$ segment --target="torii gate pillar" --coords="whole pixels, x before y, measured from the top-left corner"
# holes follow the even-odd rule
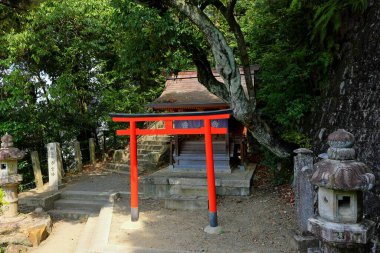
[[[214,168],[212,136],[214,134],[228,134],[228,128],[213,128],[210,120],[227,119],[231,116],[232,110],[221,110],[217,111],[198,112],[178,113],[156,114],[110,114],[114,122],[130,122],[130,128],[125,130],[117,130],[118,135],[130,135],[130,171],[131,203],[131,221],[134,222],[138,221],[139,217],[138,202],[138,180],[137,157],[137,135],[172,135],[195,134],[204,134],[205,138],[206,159],[207,171],[208,194],[209,202],[209,226],[205,227],[205,232],[215,234],[220,234],[222,231],[220,226],[218,226],[216,199],[215,179]],[[205,126],[198,128],[176,129],[173,128],[173,120],[203,120]],[[165,121],[165,129],[140,129],[136,127],[136,122],[142,122],[145,121]]]

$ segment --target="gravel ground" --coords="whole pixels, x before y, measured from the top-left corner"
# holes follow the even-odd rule
[[[109,241],[110,244],[118,244],[129,245],[133,247],[152,248],[167,250],[179,250],[201,252],[296,252],[289,243],[292,235],[291,231],[295,226],[293,214],[293,208],[280,198],[278,194],[266,189],[256,189],[251,197],[218,197],[218,213],[219,223],[223,228],[223,235],[210,235],[203,232],[203,228],[208,224],[208,210],[192,211],[165,210],[163,201],[149,199],[140,201],[140,221],[144,228],[133,230],[120,228],[129,220],[129,199],[122,199],[115,206]]]
[[[296,252],[291,243],[292,231],[296,226],[294,218],[294,209],[284,195],[279,193],[278,189],[270,186],[261,179],[268,177],[259,171],[254,183],[260,188],[254,188],[252,196],[246,197],[218,197],[218,215],[219,223],[223,228],[223,233],[219,235],[210,235],[203,232],[203,228],[208,224],[208,210],[191,211],[169,210],[164,208],[164,200],[140,199],[140,221],[145,227],[135,230],[127,230],[120,228],[130,220],[129,212],[129,198],[120,199],[115,206],[109,240],[109,244],[129,245],[131,247],[200,252],[253,252],[258,253],[263,252]],[[69,177],[65,190],[96,191],[110,192],[117,191],[129,191],[129,175],[111,173],[97,170],[95,171],[86,171],[82,174]],[[79,235],[69,233],[72,238],[67,237],[67,233],[57,232],[56,236],[52,236],[48,240],[60,240],[66,236],[72,245]],[[57,229],[61,227],[60,231],[69,230],[68,224],[57,224]],[[77,224],[72,229],[79,232],[81,225]],[[61,252],[70,252],[71,249]]]

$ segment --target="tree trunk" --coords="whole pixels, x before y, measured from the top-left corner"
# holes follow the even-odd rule
[[[326,152],[328,147],[326,141],[326,136],[339,128],[343,128],[355,135],[356,142],[355,146],[358,159],[372,168],[377,178],[380,178],[380,72],[380,45],[379,41],[380,27],[380,1],[369,1],[369,7],[363,15],[354,16],[350,15],[342,24],[346,31],[338,58],[333,65],[328,84],[321,96],[321,102],[315,105],[314,113],[310,115],[309,122],[310,136],[317,136],[314,146],[316,154]],[[380,216],[380,186],[376,185],[375,190],[366,194],[366,212],[375,216]],[[372,199],[368,197],[374,195]]]
[[[223,35],[214,25],[211,21],[199,8],[185,0],[167,0],[166,3],[186,16],[203,32],[211,48],[216,64],[216,69],[222,78],[224,83],[224,87],[220,87],[221,82],[209,82],[212,78],[207,70],[204,76],[199,77],[199,80],[211,91],[228,102],[233,110],[235,118],[244,124],[252,134],[255,139],[261,144],[266,147],[279,157],[286,157],[290,156],[289,150],[281,144],[264,120],[260,118],[256,111],[256,99],[253,97],[247,98],[241,84],[240,73],[233,54],[232,50],[228,45]]]

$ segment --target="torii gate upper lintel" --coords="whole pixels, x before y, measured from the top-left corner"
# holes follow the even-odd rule
[[[133,114],[113,113],[109,114],[114,122],[129,122],[129,129],[117,130],[117,135],[130,135],[130,164],[131,210],[131,221],[133,222],[138,221],[139,217],[138,202],[138,181],[137,158],[137,135],[179,135],[200,134],[204,134],[205,138],[206,159],[209,207],[209,226],[212,228],[218,227],[216,200],[214,165],[213,155],[212,134],[227,134],[228,130],[226,127],[222,128],[216,128],[211,126],[211,120],[228,119],[232,113],[231,109],[225,110],[210,111],[198,112],[187,112],[155,114]],[[173,128],[173,120],[204,120],[204,126],[199,128]],[[146,121],[165,121],[165,127],[161,129],[141,129],[136,127],[136,122],[143,122]]]

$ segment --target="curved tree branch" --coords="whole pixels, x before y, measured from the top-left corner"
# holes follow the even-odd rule
[[[198,43],[188,38],[180,40],[183,47],[186,48],[189,53],[191,53],[193,62],[197,68],[197,73],[198,81],[204,85],[210,92],[214,94],[228,103],[229,101],[229,95],[227,90],[224,84],[216,79],[212,70],[211,65],[208,59],[207,54],[201,47]]]
[[[272,132],[270,128],[266,123],[256,112],[256,101],[254,97],[247,99],[241,86],[240,73],[235,61],[233,53],[231,49],[228,45],[223,35],[215,26],[207,16],[196,6],[185,0],[165,0],[167,4],[186,16],[202,31],[210,45],[216,64],[216,69],[223,79],[226,92],[228,95],[230,105],[234,112],[234,116],[246,126],[260,143],[265,146],[275,154],[280,157],[286,157],[290,156],[290,152],[285,148]],[[209,82],[210,78],[202,79],[201,75],[210,73],[210,65],[203,70],[204,61],[196,61],[198,69],[202,68],[199,79],[206,87],[215,86]],[[219,82],[214,85],[222,85]],[[234,1],[232,0],[232,7]]]
[[[236,5],[237,0],[230,0],[227,6],[224,6],[220,0],[210,0],[209,3],[213,5],[217,9],[219,10],[222,15],[223,15],[235,37],[238,45],[238,49],[240,54],[240,58],[244,73],[245,80],[247,88],[249,98],[254,100],[255,95],[255,91],[252,78],[250,66],[249,57],[245,40],[244,35],[239,24],[238,23],[234,15],[234,9]]]

